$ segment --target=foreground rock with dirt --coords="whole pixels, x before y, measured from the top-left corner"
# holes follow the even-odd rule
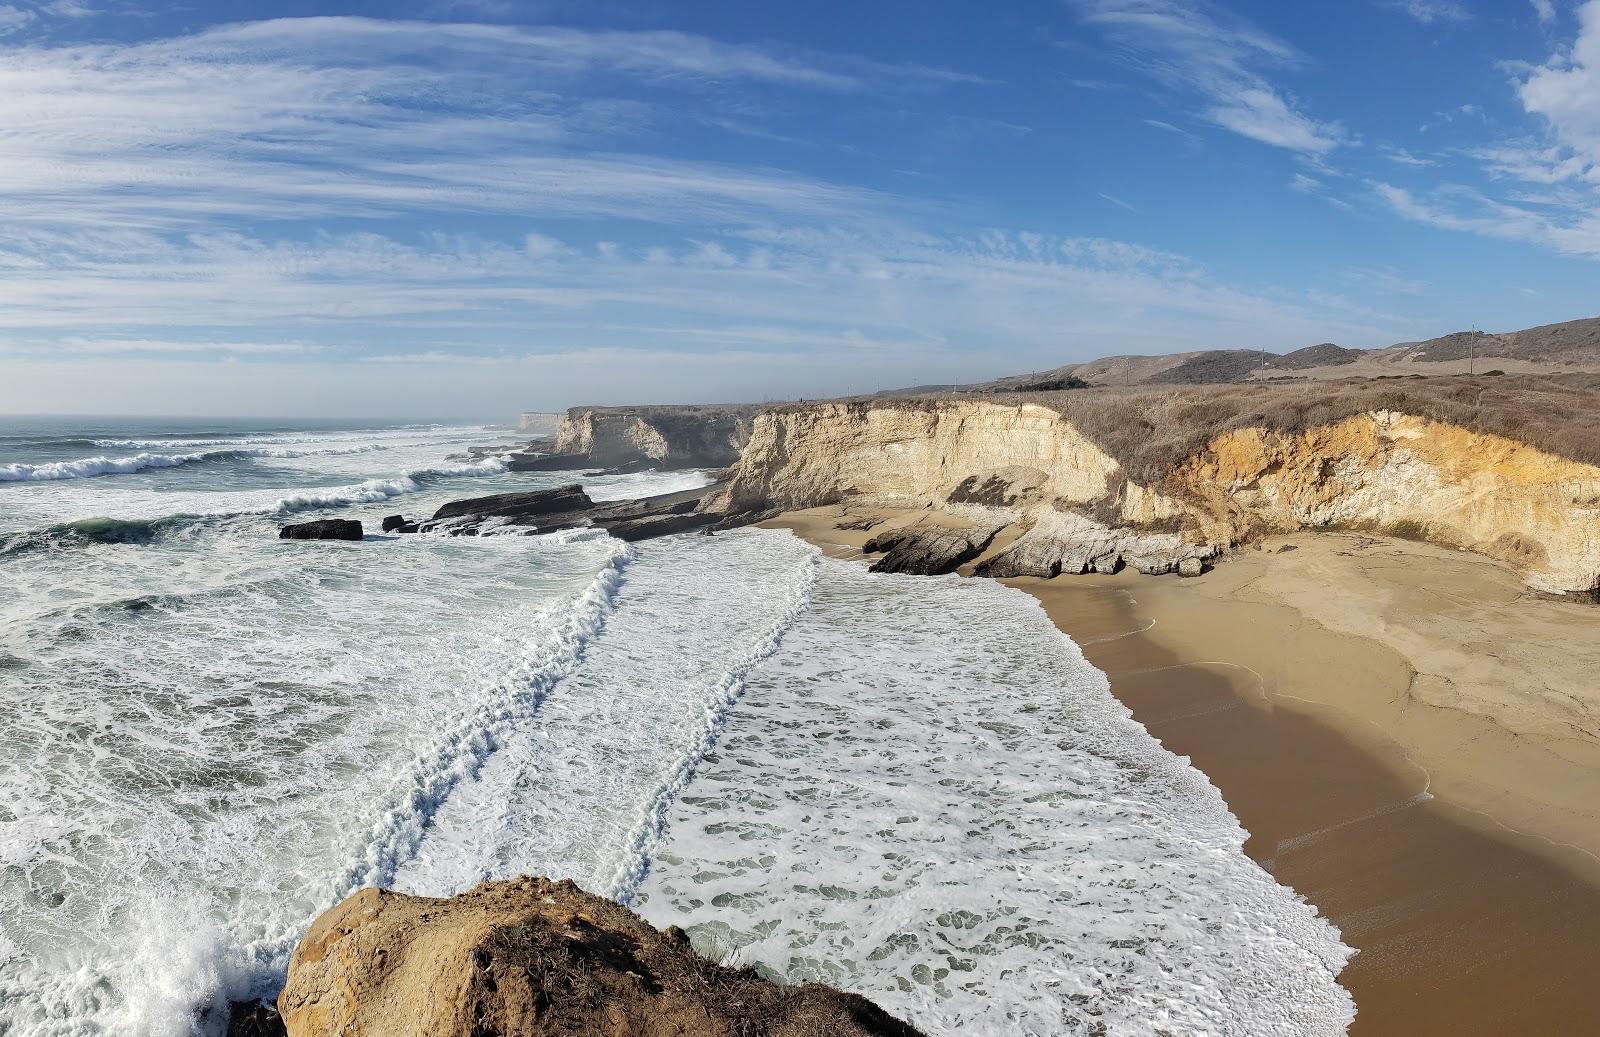
[[[484,884],[450,899],[424,898],[376,889],[363,889],[317,919],[295,950],[278,1006],[288,1037],[367,1035],[386,1037],[513,1037],[592,1034],[610,1037],[870,1037],[916,1037],[918,1031],[884,1012],[867,999],[820,985],[784,986],[763,979],[752,969],[725,968],[696,954],[681,929],[656,930],[623,906],[584,892],[570,882],[528,877]]]

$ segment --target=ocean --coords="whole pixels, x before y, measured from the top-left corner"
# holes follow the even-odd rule
[[[515,442],[514,432],[476,425],[71,419],[0,419],[0,1034],[22,1037],[220,1034],[227,1001],[273,995],[295,942],[316,914],[366,884],[444,896],[489,878],[542,873],[624,901],[656,925],[682,924],[703,952],[791,981],[820,980],[863,993],[932,1034],[1341,1034],[1354,1010],[1335,977],[1350,953],[1332,926],[1243,854],[1244,833],[1206,777],[1150,737],[1032,598],[991,581],[874,575],[781,531],[751,529],[627,545],[594,530],[530,536],[374,535],[383,515],[425,516],[445,500],[571,482],[571,473],[518,474],[468,446]],[[705,484],[707,472],[584,478],[594,498],[635,497]],[[279,524],[316,516],[360,517],[370,534],[362,543],[277,541]]]

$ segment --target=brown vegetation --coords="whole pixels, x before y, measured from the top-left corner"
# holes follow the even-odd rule
[[[1105,387],[1060,392],[985,394],[993,402],[1031,403],[1056,409],[1090,440],[1118,461],[1132,478],[1148,484],[1158,482],[1178,463],[1203,451],[1212,439],[1231,430],[1254,427],[1285,433],[1301,432],[1375,410],[1391,410],[1524,442],[1550,454],[1600,466],[1600,374],[1501,376],[1487,382],[1462,376],[1279,384]],[[932,407],[945,400],[972,399],[967,393],[951,393],[920,396],[861,398],[836,402],[853,407]],[[778,410],[802,409],[800,405],[779,405]]]

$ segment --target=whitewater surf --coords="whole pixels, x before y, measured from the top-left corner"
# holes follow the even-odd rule
[[[631,903],[656,925],[683,924],[701,949],[791,980],[822,979],[863,993],[933,1034],[1128,1032],[1129,1020],[1161,1019],[1172,1031],[1272,1035],[1341,1032],[1352,1010],[1335,977],[1348,953],[1331,927],[1242,853],[1243,833],[1207,780],[1132,723],[1099,674],[1025,596],[989,582],[873,576],[781,532],[754,529],[625,545],[595,530],[540,536],[370,536],[362,543],[279,543],[275,530],[286,515],[358,517],[373,531],[386,513],[428,514],[444,500],[569,482],[573,474],[521,475],[465,449],[506,435],[480,426],[169,428],[151,425],[0,429],[0,466],[85,474],[0,484],[0,1033],[58,1036],[219,1033],[227,1001],[271,995],[282,981],[289,951],[315,915],[364,884],[446,895],[490,878],[537,872]],[[585,478],[595,498],[643,496],[707,483],[706,472]],[[103,450],[207,455],[205,461],[88,472]]]

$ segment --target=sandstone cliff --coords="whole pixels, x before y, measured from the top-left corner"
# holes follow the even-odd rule
[[[816,984],[783,987],[760,978],[752,969],[728,969],[698,956],[681,930],[658,931],[618,904],[583,892],[569,881],[523,878],[483,884],[459,896],[440,900],[366,888],[318,918],[296,948],[277,1007],[289,1037],[527,1037],[588,1034],[627,1037],[916,1037],[919,1032],[861,997]]]
[[[623,408],[576,407],[568,411],[557,432],[554,453],[594,467],[611,467],[644,462],[661,467],[726,467],[736,461],[751,432],[753,419],[759,408],[755,406],[660,406]]]
[[[1600,584],[1600,469],[1506,438],[1402,413],[1374,410],[1303,430],[1233,427],[1176,460],[1134,477],[1106,445],[1108,436],[1087,434],[1056,406],[1002,398],[843,401],[780,409],[760,415],[726,492],[713,506],[730,513],[756,513],[860,499],[887,506],[936,508],[966,514],[976,528],[997,520],[1017,524],[1023,534],[979,569],[990,575],[1047,575],[1131,566],[1150,573],[1197,572],[1218,555],[1262,532],[1314,528],[1365,528],[1483,552],[1521,567],[1530,586],[1552,592],[1594,591]]]

